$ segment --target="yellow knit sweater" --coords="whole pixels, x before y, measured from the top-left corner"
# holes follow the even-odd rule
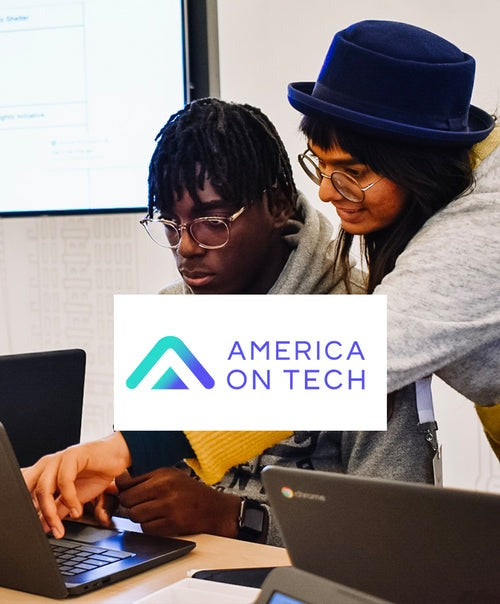
[[[481,421],[486,437],[492,449],[500,462],[500,403],[493,406],[486,407],[477,405],[475,406],[478,416]]]
[[[260,454],[266,449],[292,435],[294,431],[186,431],[185,433],[197,458],[185,460],[201,479],[208,484],[213,484],[219,481],[231,467],[247,461]]]

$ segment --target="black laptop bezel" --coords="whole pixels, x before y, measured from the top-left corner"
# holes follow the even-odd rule
[[[126,552],[134,550],[135,556],[77,575],[66,581],[58,567],[50,545],[37,515],[4,426],[0,422],[0,481],[2,485],[0,492],[0,508],[2,520],[0,524],[0,537],[3,553],[0,558],[0,586],[54,598],[63,598],[69,595],[79,595],[132,576],[189,553],[196,547],[196,543],[188,540],[157,537],[130,531],[101,529],[105,539],[89,541],[88,536],[83,543],[111,548],[110,533],[116,534]],[[99,531],[98,527],[66,521],[67,538],[74,539],[80,530]],[[119,549],[115,544],[113,549]]]
[[[4,355],[0,355],[0,419],[9,434],[9,438],[20,466],[24,467],[32,465],[42,456],[65,448],[80,442],[83,410],[84,387],[86,364],[86,352],[79,348],[73,348]]]

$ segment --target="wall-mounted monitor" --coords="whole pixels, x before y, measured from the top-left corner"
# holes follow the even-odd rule
[[[0,196],[0,216],[138,211],[147,205],[147,170],[157,132],[170,116],[192,98],[217,93],[218,63],[214,43],[216,39],[216,4],[210,0],[80,0],[0,0],[0,161],[1,165]]]

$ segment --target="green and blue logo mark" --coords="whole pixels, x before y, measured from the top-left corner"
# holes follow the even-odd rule
[[[210,389],[214,387],[215,381],[180,338],[173,336],[166,336],[159,340],[139,364],[126,381],[127,388],[135,389],[153,367],[168,350],[173,350],[191,371],[199,381],[206,389]],[[166,371],[152,387],[152,389],[189,389],[186,385],[173,369],[170,366]]]

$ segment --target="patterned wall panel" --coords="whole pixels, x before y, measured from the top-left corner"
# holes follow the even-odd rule
[[[0,221],[0,353],[7,353],[73,347],[83,348],[87,353],[87,370],[83,438],[93,438],[107,434],[112,430],[113,372],[113,293],[156,293],[160,287],[172,279],[176,273],[170,253],[166,254],[148,239],[138,223],[139,216],[132,214],[108,214],[110,215],[22,218],[13,218]],[[158,252],[162,260],[158,264]]]

